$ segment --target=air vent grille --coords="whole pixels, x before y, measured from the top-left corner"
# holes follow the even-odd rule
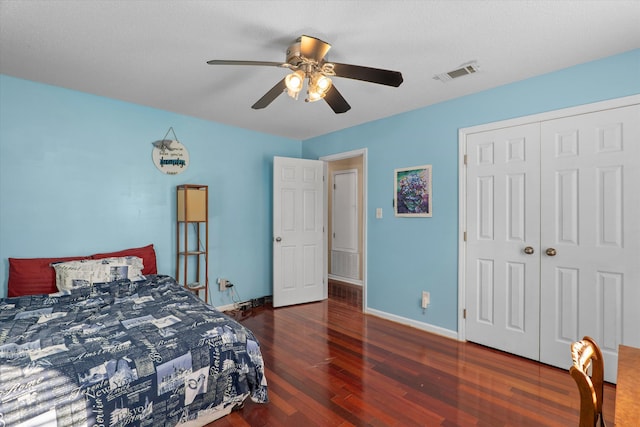
[[[435,75],[434,79],[444,82],[478,72],[479,67],[474,61],[469,63],[461,65],[458,69]]]

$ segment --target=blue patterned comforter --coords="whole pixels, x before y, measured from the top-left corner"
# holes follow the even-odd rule
[[[263,361],[258,342],[250,330],[206,304],[167,276],[147,276],[146,280],[135,282],[124,280],[73,290],[68,294],[40,295],[0,299],[0,426],[54,426],[200,426],[227,413],[250,396],[254,402],[267,402],[267,390]]]

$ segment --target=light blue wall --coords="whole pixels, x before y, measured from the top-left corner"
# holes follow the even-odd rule
[[[273,155],[311,158],[368,147],[368,303],[371,308],[456,331],[457,325],[458,128],[640,93],[640,49],[629,52],[301,142],[252,132],[202,120],[0,75],[0,284],[0,297],[5,296],[9,257],[31,257],[87,254],[155,243],[160,273],[175,274],[175,185],[183,183],[206,184],[210,189],[210,279],[223,276],[233,280],[242,300],[271,294],[271,176]],[[434,217],[414,219],[394,218],[392,208],[394,168],[432,163],[434,176]],[[191,167],[183,175],[163,176],[151,162],[151,142],[163,137],[171,125],[191,154]],[[432,292],[432,304],[424,315],[418,305],[422,289]],[[231,303],[214,290],[212,302],[217,305]],[[375,207],[383,207],[384,219],[375,220]]]
[[[208,185],[210,202],[210,254],[209,275],[212,282],[220,276],[230,279],[243,300],[271,294],[271,213],[272,159],[274,155],[300,157],[301,142],[244,130],[194,118],[5,76],[0,77],[0,298],[7,295],[8,257],[40,257],[85,255],[154,243],[160,273],[175,275],[175,189],[177,184],[190,183]],[[164,137],[170,126],[190,152],[191,164],[187,172],[169,177],[158,171],[151,160],[152,142]],[[214,305],[232,303],[215,289],[211,292]]]
[[[312,159],[327,155],[367,147],[368,151],[368,277],[368,304],[370,308],[451,330],[457,330],[458,178],[458,130],[464,127],[640,93],[640,49],[457,99],[414,111],[312,139],[303,142],[303,157]],[[394,168],[433,164],[433,218],[394,218],[392,206]],[[431,291],[431,305],[424,315],[419,304],[422,289]],[[376,207],[383,207],[383,219],[375,219]]]

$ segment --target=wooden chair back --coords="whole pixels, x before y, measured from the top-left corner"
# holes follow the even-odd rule
[[[579,427],[593,427],[598,425],[598,419],[600,422],[600,426],[605,427],[604,419],[602,414],[604,363],[602,353],[596,342],[592,338],[585,336],[582,340],[572,343],[571,348],[571,352],[573,364],[570,368],[570,373],[577,385],[579,390],[581,403],[580,406],[580,418]]]

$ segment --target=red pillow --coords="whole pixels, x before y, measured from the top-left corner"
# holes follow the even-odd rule
[[[89,258],[95,259],[99,259],[111,257],[117,257],[136,256],[143,259],[143,266],[142,275],[157,274],[157,269],[156,256],[153,244],[151,244],[143,247],[127,249],[115,252],[95,254]]]
[[[26,295],[43,294],[53,293],[58,291],[56,284],[55,271],[51,264],[57,262],[63,262],[84,259],[89,257],[79,257],[42,258],[9,258],[8,297],[14,297]]]

